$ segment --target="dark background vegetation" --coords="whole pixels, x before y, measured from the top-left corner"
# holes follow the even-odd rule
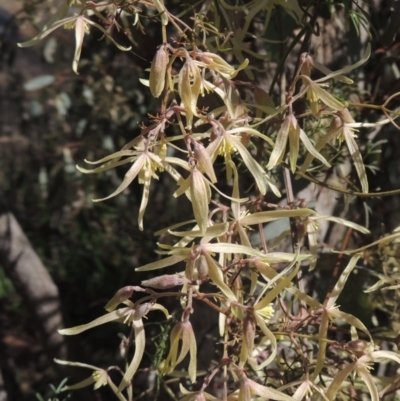
[[[132,52],[124,53],[100,40],[101,34],[94,31],[85,40],[78,75],[72,73],[71,64],[74,47],[73,32],[60,29],[34,48],[18,49],[15,42],[28,39],[37,32],[41,17],[52,11],[52,7],[39,1],[12,2],[0,0],[0,195],[0,213],[13,213],[29,240],[34,250],[58,287],[64,324],[68,327],[88,322],[103,313],[103,307],[116,290],[126,285],[137,284],[146,277],[134,273],[134,268],[154,260],[155,230],[167,226],[188,209],[181,201],[170,200],[175,187],[165,176],[153,187],[143,233],[137,227],[137,212],[141,197],[142,188],[136,181],[121,195],[106,202],[93,204],[91,199],[103,197],[113,192],[125,172],[122,168],[105,174],[84,176],[75,169],[76,164],[84,165],[83,159],[96,160],[120,148],[140,132],[139,125],[157,111],[157,103],[140,83],[160,42],[160,35],[150,23],[146,37],[133,27],[133,34],[137,43]],[[55,367],[45,346],[38,322],[26,302],[7,275],[4,266],[0,266],[0,348],[1,372],[9,393],[9,401],[34,399],[37,392],[46,395],[49,382],[57,385],[67,373]],[[375,30],[371,60],[363,71],[365,84],[362,89],[373,102],[380,104],[391,94],[400,90],[399,68],[400,42],[395,26],[388,24],[394,18],[400,21],[399,1],[374,1],[370,7],[364,2],[358,1],[372,11],[372,25]],[[100,366],[119,363],[117,326],[109,325],[68,340],[68,358]],[[386,140],[379,145],[382,151],[374,162],[377,172],[370,175],[371,189],[389,190],[400,187],[399,134],[391,127],[385,127],[372,138],[361,133],[359,138],[366,146],[369,140]],[[355,53],[354,60],[358,60],[361,46],[353,27],[339,37],[333,32],[321,32],[325,39],[324,49],[331,68],[338,68],[349,52]],[[373,210],[370,218],[374,239],[400,224],[399,197],[370,200],[365,204]],[[72,399],[105,400],[108,393],[75,393]],[[322,7],[320,17],[329,31],[331,15],[327,8]],[[384,309],[366,298],[367,322],[374,310]],[[269,51],[278,57],[282,50],[271,45]],[[179,10],[180,2],[169,2],[168,7]],[[377,312],[384,323],[389,325],[385,312]],[[364,211],[362,202],[355,202],[352,206]],[[155,325],[150,337],[160,333],[160,328]],[[148,350],[153,354],[158,350],[155,345]],[[397,301],[393,300],[393,310],[397,311]],[[55,82],[45,86],[48,77]],[[294,28],[287,25],[285,35]],[[39,87],[33,90],[26,83]],[[373,122],[378,115],[368,117]],[[31,274],[29,264],[25,274]],[[148,365],[154,355],[148,355]],[[126,42],[121,32],[120,41]]]

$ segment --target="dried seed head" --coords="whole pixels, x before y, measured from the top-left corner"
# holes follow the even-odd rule
[[[165,85],[165,78],[168,62],[168,55],[166,51],[164,46],[161,46],[158,50],[152,62],[149,81],[150,85],[150,89],[153,96],[157,98],[161,95]]]

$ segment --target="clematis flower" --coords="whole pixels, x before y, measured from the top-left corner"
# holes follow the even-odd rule
[[[26,42],[18,43],[18,47],[29,47],[36,44],[58,28],[63,27],[66,29],[74,29],[76,42],[72,68],[75,73],[78,74],[78,65],[81,53],[83,43],[84,35],[89,33],[89,25],[96,27],[122,51],[127,51],[131,50],[131,45],[127,48],[117,43],[102,26],[82,14],[64,18],[73,2],[69,1],[63,1],[60,7],[56,13],[43,28],[41,33],[40,33],[32,39]]]
[[[171,373],[179,363],[181,363],[188,353],[190,353],[190,359],[188,371],[190,380],[193,384],[196,380],[197,364],[197,346],[195,336],[190,321],[186,320],[175,325],[170,334],[170,344],[169,353],[165,360],[161,362],[158,368],[161,374],[165,375]],[[182,342],[180,351],[178,356],[179,343]]]
[[[358,62],[353,65],[347,66],[342,69],[333,72],[312,58],[309,54],[305,53],[301,55],[300,78],[302,79],[303,83],[307,88],[307,99],[309,100],[311,109],[314,115],[319,113],[319,103],[320,101],[333,110],[341,110],[347,106],[339,101],[321,87],[325,86],[324,82],[330,79],[334,79],[347,84],[350,84],[354,81],[344,76],[344,75],[364,64],[368,59],[371,53],[371,45],[368,44],[364,55]],[[312,68],[316,68],[327,75],[320,79],[314,81],[310,79],[311,72]]]
[[[260,370],[266,367],[275,359],[277,352],[277,344],[275,336],[269,329],[266,324],[274,314],[274,309],[272,305],[273,300],[284,290],[290,286],[293,279],[296,275],[300,266],[298,252],[289,265],[280,273],[275,275],[262,290],[255,302],[254,306],[246,309],[245,319],[251,319],[260,329],[271,345],[271,351],[269,357],[260,364],[255,361],[254,346],[251,350],[249,347],[254,344],[251,333],[247,333],[248,337],[246,340],[246,333],[244,333],[245,337],[242,346],[239,365],[242,368],[247,360],[254,370]],[[269,292],[264,296],[265,291]]]
[[[249,60],[245,59],[237,69],[236,69],[228,63],[220,56],[216,54],[208,52],[198,52],[197,57],[202,61],[196,63],[200,66],[208,68],[218,73],[225,78],[230,80],[236,77],[237,73],[245,68],[249,65]]]
[[[231,155],[235,152],[239,153],[244,163],[254,178],[260,192],[264,195],[267,190],[267,183],[276,195],[280,196],[279,190],[277,188],[271,180],[266,174],[264,170],[251,155],[250,153],[242,143],[240,138],[233,134],[245,131],[245,129],[234,129],[226,131],[222,124],[216,120],[210,120],[210,122],[213,127],[213,132],[212,134],[213,140],[206,149],[214,162],[218,155],[224,156],[227,172],[227,179],[231,182],[233,172],[231,164]],[[254,130],[250,131],[253,133]]]
[[[318,159],[329,168],[331,166],[326,160],[314,147],[303,130],[301,128],[293,114],[289,114],[284,120],[279,130],[273,150],[268,164],[266,168],[270,170],[277,165],[279,165],[283,159],[286,153],[287,142],[289,139],[289,159],[292,172],[295,172],[299,151],[299,141],[301,140],[307,150],[313,157]]]
[[[74,366],[78,367],[87,368],[93,370],[92,375],[85,379],[80,382],[73,385],[69,385],[65,386],[62,390],[64,391],[69,390],[75,390],[83,388],[88,386],[94,383],[94,389],[96,390],[103,386],[109,385],[114,392],[118,392],[117,388],[112,381],[108,374],[107,370],[102,369],[95,366],[83,363],[73,362],[56,359],[55,358],[55,362],[62,365]],[[125,400],[125,397],[122,398]]]
[[[327,133],[319,139],[314,148],[319,152],[328,142],[338,139],[341,144],[344,140],[348,148],[358,175],[361,185],[363,193],[368,193],[369,187],[362,156],[355,139],[354,129],[352,128],[352,124],[355,123],[347,108],[342,110],[337,112],[337,115],[332,120],[331,125]],[[305,173],[312,162],[315,156],[311,154],[308,154],[300,170],[301,173]]]
[[[187,179],[181,182],[180,186],[177,191],[173,195],[174,197],[178,197],[184,193],[187,192],[192,203],[194,215],[197,223],[200,229],[201,233],[205,232],[207,228],[208,220],[209,204],[211,200],[211,191],[209,182],[195,166],[192,170],[191,173]]]
[[[198,115],[197,110],[197,100],[201,90],[202,84],[202,79],[200,70],[196,62],[188,55],[186,61],[179,73],[178,80],[178,87],[179,95],[183,104],[185,108],[186,116],[186,125],[188,129],[191,129],[193,121],[193,116]]]
[[[360,377],[367,387],[368,389],[371,401],[379,401],[380,397],[373,377],[370,372],[373,368],[373,363],[386,362],[395,362],[400,364],[400,357],[398,353],[390,351],[376,351],[368,352],[368,347],[366,351],[360,354],[363,356],[356,356],[355,361],[343,368],[338,373],[333,379],[325,393],[325,397],[330,401],[337,399],[337,394],[348,376],[353,372],[354,372]]]
[[[119,322],[133,326],[135,338],[135,353],[125,373],[117,391],[120,392],[127,387],[138,368],[144,354],[146,338],[145,337],[144,327],[142,318],[151,310],[160,310],[169,318],[170,316],[167,310],[160,304],[152,303],[135,304],[128,300],[134,290],[135,287],[129,286],[118,291],[112,299],[107,303],[106,308],[109,313],[96,319],[89,323],[66,329],[58,330],[61,335],[74,335],[79,334],[87,330],[112,321]],[[100,379],[101,383],[105,383],[105,374],[101,372],[97,374],[96,384]],[[127,307],[116,309],[121,302]]]
[[[315,311],[319,311],[321,314],[321,320],[318,337],[319,339],[319,347],[316,365],[312,377],[313,381],[318,376],[324,366],[327,344],[326,340],[330,319],[338,319],[344,321],[350,325],[364,332],[371,340],[372,345],[372,337],[369,331],[361,321],[353,315],[340,311],[336,305],[336,301],[343,289],[350,274],[354,268],[361,254],[357,254],[351,258],[348,264],[340,276],[334,288],[331,293],[325,306],[321,304],[316,300],[293,287],[287,289],[288,291],[309,306]]]
[[[146,147],[142,148],[138,146],[136,150],[122,150],[95,162],[84,161],[90,164],[102,164],[101,166],[90,170],[77,166],[78,171],[87,174],[92,174],[106,171],[118,166],[129,163],[133,163],[128,171],[119,187],[110,195],[104,198],[92,200],[95,202],[103,201],[111,198],[123,192],[132,182],[137,176],[139,183],[144,185],[143,193],[138,216],[138,225],[140,230],[143,230],[143,218],[148,202],[151,182],[152,178],[158,179],[157,171],[167,171],[172,175],[174,179],[181,176],[158,155],[147,150]],[[127,158],[121,160],[122,156]]]

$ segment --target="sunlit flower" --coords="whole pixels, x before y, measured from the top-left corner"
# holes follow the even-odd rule
[[[267,169],[271,169],[281,163],[286,153],[287,142],[289,139],[289,159],[292,172],[296,171],[296,165],[299,152],[299,142],[302,141],[307,150],[313,157],[318,159],[329,168],[331,166],[326,160],[314,147],[303,130],[301,128],[293,114],[289,114],[284,120],[279,130],[272,153],[271,154]]]
[[[185,107],[187,128],[191,129],[193,121],[193,116],[198,115],[197,110],[197,100],[199,95],[201,91],[202,83],[202,79],[200,70],[198,66],[194,60],[188,55],[186,61],[181,69],[179,73],[178,80],[178,89],[180,97],[184,107]]]
[[[249,63],[249,59],[245,59],[240,66],[236,69],[228,63],[220,56],[216,54],[208,52],[199,52],[197,55],[201,62],[197,62],[198,65],[211,69],[218,73],[222,76],[227,79],[231,79],[235,78],[238,72],[246,68]]]
[[[337,115],[332,120],[331,125],[327,133],[318,140],[315,146],[315,148],[318,152],[325,147],[328,142],[335,140],[339,140],[340,143],[345,141],[348,148],[361,183],[362,191],[367,194],[369,187],[363,159],[361,153],[355,140],[356,134],[355,136],[354,129],[350,126],[355,122],[346,108],[337,112]],[[300,170],[301,173],[305,173],[315,157],[313,154],[308,154]]]
[[[111,198],[123,192],[137,176],[140,184],[144,185],[142,198],[139,210],[138,221],[139,229],[143,231],[143,218],[148,202],[151,182],[152,178],[158,179],[157,171],[164,171],[165,168],[170,173],[172,168],[165,163],[160,156],[147,150],[142,148],[137,150],[123,150],[115,153],[95,162],[85,162],[92,164],[103,164],[99,167],[90,170],[77,166],[78,170],[83,173],[88,174],[103,172],[124,164],[133,163],[128,171],[119,187],[110,195],[104,198],[92,200],[95,202],[103,201]],[[126,158],[121,160],[125,156]]]
[[[216,120],[209,120],[213,127],[212,141],[207,148],[211,158],[214,162],[218,155],[224,156],[227,173],[227,179],[231,182],[233,171],[231,165],[231,155],[236,152],[238,152],[249,171],[253,176],[261,194],[265,194],[267,190],[267,182],[276,195],[280,196],[279,191],[266,174],[264,170],[256,160],[252,157],[250,153],[242,143],[240,138],[232,134],[236,132],[236,129],[226,131],[220,122]]]
[[[127,299],[132,295],[132,293],[135,287],[128,286],[118,291],[112,299],[106,304],[106,309],[110,311],[109,313],[92,321],[92,322],[71,328],[59,330],[60,334],[65,335],[77,335],[87,330],[109,322],[118,322],[133,326],[135,339],[135,353],[128,367],[118,388],[119,392],[128,386],[132,378],[136,372],[142,359],[144,353],[146,340],[142,318],[151,310],[160,310],[169,318],[170,316],[168,312],[162,305],[154,303],[141,303],[135,304]],[[104,374],[102,371],[93,378],[88,380],[94,380],[97,384],[100,380],[99,386],[105,383]],[[94,368],[87,365],[69,362],[68,364],[76,364],[76,366],[80,366]],[[127,306],[118,309],[114,309],[121,303]]]
[[[333,401],[337,399],[337,394],[348,376],[353,372],[354,372],[360,377],[367,387],[371,401],[379,401],[380,397],[375,382],[374,378],[370,372],[373,368],[373,363],[386,362],[395,362],[400,364],[400,357],[398,353],[390,351],[372,351],[366,350],[366,352],[361,356],[355,358],[355,361],[341,369],[333,379],[325,393],[325,397],[330,401]]]
[[[211,191],[209,182],[195,166],[187,179],[182,181],[179,188],[174,194],[176,198],[186,192],[188,194],[191,201],[195,218],[201,232],[204,233],[207,227],[208,221],[209,204],[211,200]]]

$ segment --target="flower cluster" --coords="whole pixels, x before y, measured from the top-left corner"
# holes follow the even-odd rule
[[[245,39],[252,38],[249,28],[257,14],[265,17],[263,35],[277,5],[299,23],[308,18],[296,0],[251,1],[244,6],[230,5],[228,1],[205,2],[193,18],[194,28],[170,13],[163,0],[116,1],[65,1],[38,36],[20,46],[33,45],[59,27],[75,30],[76,46],[72,69],[77,73],[84,39],[93,25],[122,50],[130,50],[114,42],[111,29],[104,29],[107,14],[117,18],[130,13],[135,27],[142,20],[159,21],[163,37],[152,61],[148,80],[141,80],[160,105],[159,113],[141,126],[141,132],[120,150],[97,161],[85,161],[94,168],[76,167],[83,174],[102,173],[121,166],[128,168],[117,189],[99,202],[117,196],[125,196],[127,187],[136,179],[144,187],[138,217],[138,228],[142,231],[152,183],[163,173],[168,173],[175,183],[174,197],[186,196],[192,207],[192,216],[155,234],[170,238],[167,243],[160,242],[157,251],[160,258],[136,269],[137,272],[152,272],[172,266],[185,267],[173,275],[167,271],[143,281],[140,286],[128,286],[119,290],[106,306],[107,314],[87,324],[60,331],[65,335],[74,335],[109,322],[117,322],[131,329],[130,337],[123,339],[122,356],[127,363],[118,387],[110,378],[109,370],[75,362],[57,361],[94,370],[89,378],[66,389],[76,389],[93,384],[95,389],[108,385],[121,401],[132,400],[132,381],[140,366],[146,347],[145,319],[151,311],[162,311],[168,319],[173,318],[159,300],[164,297],[179,298],[181,308],[169,336],[169,347],[163,358],[152,366],[159,376],[178,375],[180,368],[195,387],[193,392],[180,387],[181,401],[220,400],[211,394],[210,383],[216,375],[223,376],[222,401],[251,401],[254,397],[284,401],[314,399],[334,400],[347,393],[350,378],[363,381],[373,401],[378,401],[380,385],[371,373],[372,363],[388,360],[400,363],[398,352],[377,350],[371,332],[360,319],[342,311],[336,303],[350,275],[356,267],[364,248],[356,250],[342,271],[336,269],[332,286],[324,303],[309,295],[302,284],[305,272],[316,267],[322,241],[318,241],[318,223],[322,220],[347,227],[349,232],[370,233],[366,228],[342,218],[320,215],[300,200],[291,199],[291,185],[281,186],[273,175],[283,170],[287,181],[291,173],[315,182],[314,170],[327,176],[337,163],[338,153],[352,161],[358,178],[344,177],[355,187],[361,186],[361,195],[370,192],[362,153],[356,141],[356,129],[362,126],[351,112],[351,105],[334,95],[328,86],[334,80],[348,86],[353,81],[345,76],[369,60],[371,50],[368,44],[364,57],[357,63],[337,71],[330,71],[307,53],[302,54],[284,100],[278,107],[274,98],[253,82],[243,82],[238,78],[253,77],[256,69],[242,53],[258,56],[243,44]],[[198,371],[197,361],[198,345],[191,315],[200,303],[213,309],[218,315],[223,357],[203,378]],[[207,20],[224,16],[226,27],[231,23],[227,15],[233,11],[243,17],[243,29],[225,36]],[[347,339],[345,346],[333,340],[329,332],[332,327],[342,330]],[[288,221],[291,227],[274,233],[271,241],[266,240],[266,230],[275,222],[286,228]],[[286,252],[273,249],[291,238],[293,250]],[[380,280],[368,290],[373,291],[393,281],[381,275]],[[167,38],[167,25],[173,26],[181,40]],[[343,362],[339,365],[326,353],[329,347]],[[318,79],[313,79],[313,69],[318,69],[324,76]],[[303,114],[294,112],[300,103],[307,107]],[[284,192],[288,202],[270,203],[281,197]],[[220,45],[231,56],[224,58],[219,53]],[[347,329],[340,329],[336,321],[345,322]],[[201,106],[209,98],[214,106]],[[347,252],[345,241],[340,257]],[[134,344],[133,356],[127,351]],[[386,288],[397,289],[398,283]]]

